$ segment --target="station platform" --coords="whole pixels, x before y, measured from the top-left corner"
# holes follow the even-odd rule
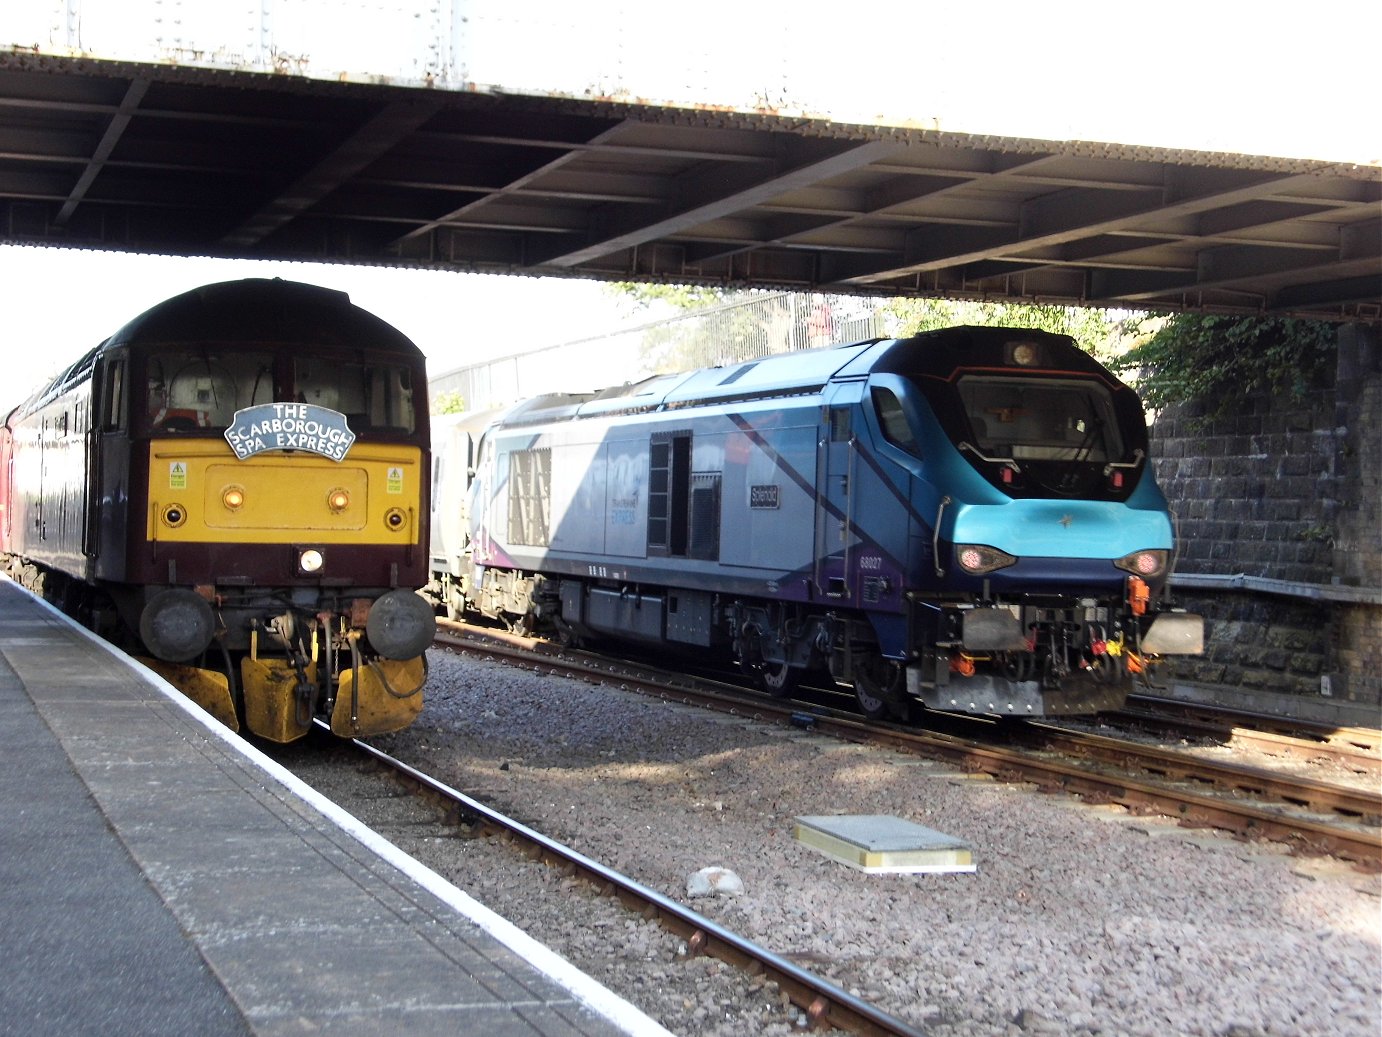
[[[377,835],[186,701],[162,681],[10,581],[0,577],[0,918],[0,1029],[11,1035],[274,1035],[483,1034],[487,1037],[604,1037],[627,1034],[667,1035],[664,1028]]]

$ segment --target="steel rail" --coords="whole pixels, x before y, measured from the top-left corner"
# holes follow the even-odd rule
[[[1151,708],[1161,717],[1183,717],[1233,730],[1235,734],[1240,730],[1250,730],[1259,733],[1270,732],[1306,743],[1344,747],[1364,756],[1382,761],[1382,729],[1350,726],[1341,727],[1258,712],[1211,705],[1170,697],[1136,693],[1128,697],[1134,709],[1138,703]]]
[[[1335,813],[1357,819],[1382,819],[1382,792],[1353,788],[1304,777],[1283,775],[1264,768],[1205,759],[1154,746],[1147,746],[1086,732],[1074,732],[1040,721],[1025,721],[1022,730],[1031,733],[1044,747],[1107,762],[1139,768],[1177,780],[1205,781],[1226,789],[1270,797],[1323,813]]]
[[[1335,855],[1372,870],[1382,868],[1382,832],[1336,825],[1229,798],[1223,798],[1145,781],[1123,774],[1102,774],[1090,769],[959,736],[930,731],[909,730],[893,725],[875,725],[822,708],[803,709],[799,703],[731,692],[707,691],[692,687],[672,689],[650,678],[613,674],[612,668],[558,657],[554,652],[539,656],[552,672],[621,682],[623,687],[667,699],[806,726],[843,739],[936,757],[1005,780],[1025,780],[1044,788],[1058,788],[1098,802],[1115,802],[1141,812],[1158,812],[1187,824],[1218,828],[1247,837],[1265,838],[1288,844],[1296,851]],[[456,646],[532,661],[531,640],[508,635],[496,639],[486,630],[482,643]],[[1130,759],[1141,747],[1133,743],[1116,743]]]
[[[1044,788],[1060,788],[1095,802],[1115,802],[1133,809],[1155,811],[1180,820],[1184,824],[1219,828],[1248,837],[1261,837],[1288,844],[1299,850],[1334,855],[1373,869],[1382,868],[1382,834],[1321,822],[1234,800],[1170,787],[1121,775],[1105,774],[1058,761],[1036,759],[1004,749],[980,745],[956,738],[952,746],[931,745],[928,751],[943,753],[949,758],[1000,777],[1016,777],[1033,781]],[[930,736],[938,740],[951,736]]]
[[[1118,711],[1106,714],[1109,718],[1165,733],[1175,733],[1217,741],[1227,745],[1248,747],[1268,755],[1311,761],[1327,760],[1340,767],[1375,778],[1382,778],[1382,757],[1375,749],[1361,748],[1349,741],[1327,741],[1240,726],[1229,720],[1213,720],[1188,716],[1172,717],[1153,711],[1126,707]]]
[[[431,793],[459,812],[513,836],[532,849],[533,856],[579,875],[604,893],[614,896],[685,940],[689,955],[709,954],[754,975],[767,975],[805,1013],[813,1026],[830,1025],[849,1032],[874,1037],[922,1037],[923,1032],[861,1000],[812,973],[734,933],[660,893],[504,815],[486,805],[362,741],[352,740],[355,746],[378,763]]]

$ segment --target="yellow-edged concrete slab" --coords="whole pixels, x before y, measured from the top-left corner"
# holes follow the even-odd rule
[[[959,873],[977,871],[971,847],[960,839],[901,818],[887,815],[820,815],[796,817],[794,837],[801,843],[832,859],[857,870],[872,874]]]

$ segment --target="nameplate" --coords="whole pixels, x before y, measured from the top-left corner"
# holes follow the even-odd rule
[[[349,428],[344,414],[318,405],[293,403],[271,403],[238,410],[224,435],[238,459],[243,460],[262,452],[272,450],[301,450],[319,454],[336,461],[342,461],[356,438]]]

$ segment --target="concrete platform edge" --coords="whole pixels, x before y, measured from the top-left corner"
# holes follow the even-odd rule
[[[50,613],[134,672],[139,680],[156,691],[237,754],[411,880],[460,914],[570,993],[583,1006],[630,1033],[655,1037],[676,1037],[672,1033],[534,938],[407,854],[228,729],[174,689],[171,685],[67,616],[50,603],[13,584]],[[0,574],[0,579],[12,584],[11,578]]]

